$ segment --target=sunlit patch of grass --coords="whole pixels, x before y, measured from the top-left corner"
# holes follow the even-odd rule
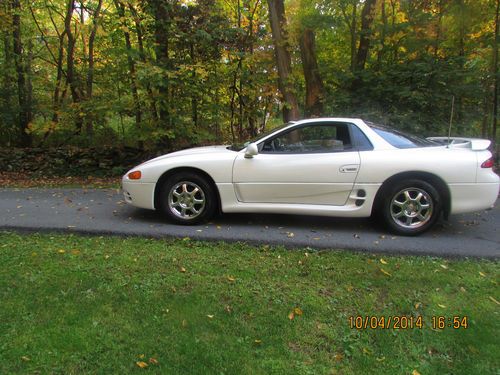
[[[415,370],[422,374],[440,373],[473,374],[495,373],[499,366],[498,356],[499,312],[498,263],[493,261],[453,260],[425,257],[385,257],[340,251],[288,250],[278,247],[202,242],[188,240],[159,240],[132,238],[49,235],[23,235],[3,232],[0,237],[0,373],[124,373],[146,371],[160,373],[317,374],[324,373],[357,374],[363,373],[408,374]],[[422,316],[423,329],[354,329],[349,326],[349,316]],[[468,316],[468,329],[431,329],[432,316]]]

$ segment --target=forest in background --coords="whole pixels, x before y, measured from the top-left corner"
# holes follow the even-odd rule
[[[359,117],[428,135],[445,135],[450,121],[451,105],[454,96],[453,135],[481,136],[495,140],[498,97],[498,0],[148,0],[0,0],[0,147],[96,146],[121,145],[153,149],[178,149],[189,145],[242,141],[282,122],[307,117],[330,116]]]

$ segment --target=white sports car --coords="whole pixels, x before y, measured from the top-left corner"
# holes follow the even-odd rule
[[[392,232],[407,235],[416,235],[430,228],[440,216],[485,209],[495,204],[499,191],[499,177],[492,171],[493,163],[489,140],[460,138],[421,138],[357,119],[347,118],[323,118],[298,121],[286,124],[243,145],[198,147],[164,155],[148,161],[132,169],[123,176],[122,185],[126,202],[141,208],[161,210],[173,223],[194,224],[207,220],[217,212],[257,212],[352,217],[368,217],[375,214],[380,216]]]

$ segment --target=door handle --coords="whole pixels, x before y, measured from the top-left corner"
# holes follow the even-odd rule
[[[351,164],[352,165],[346,165],[342,166],[339,168],[340,172],[345,173],[354,173],[358,171],[359,167],[359,165],[355,165]]]

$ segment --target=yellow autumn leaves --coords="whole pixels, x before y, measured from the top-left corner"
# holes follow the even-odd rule
[[[288,318],[289,320],[293,320],[296,316],[301,316],[303,315],[303,311],[298,307],[294,307],[291,312],[288,314]]]
[[[136,366],[140,367],[140,368],[144,369],[150,366],[151,365],[158,365],[159,363],[157,359],[152,357],[151,356],[147,362],[145,360],[145,356],[144,354],[140,354],[139,357],[140,360],[139,360],[135,362]]]

